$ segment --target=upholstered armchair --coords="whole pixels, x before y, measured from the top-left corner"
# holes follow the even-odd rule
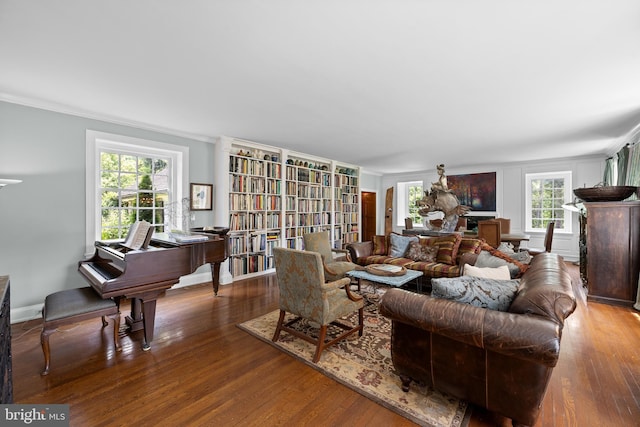
[[[352,262],[348,250],[339,249],[331,247],[328,231],[308,233],[303,235],[304,249],[308,251],[316,252],[320,254],[322,258],[325,276],[326,280],[333,281],[345,277],[347,272],[358,268],[358,265]],[[338,257],[333,255],[338,253]]]
[[[279,297],[280,317],[272,340],[276,343],[282,330],[316,345],[313,363],[318,361],[323,350],[349,335],[358,332],[362,337],[363,329],[363,301],[362,297],[351,292],[349,278],[344,278],[326,283],[322,259],[319,253],[285,248],[274,248],[276,275],[280,293]],[[291,327],[302,319],[306,319],[320,325],[317,339],[303,333]],[[358,311],[358,325],[349,325],[338,321],[338,319]],[[330,324],[345,330],[336,337],[327,339],[327,329]],[[284,323],[286,312],[297,316],[292,320]]]

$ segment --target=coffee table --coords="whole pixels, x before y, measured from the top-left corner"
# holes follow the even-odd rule
[[[376,284],[382,284],[395,287],[400,287],[418,278],[424,274],[420,271],[412,270],[407,269],[405,274],[398,276],[384,276],[370,273],[365,270],[353,270],[346,273],[349,276],[358,279],[358,290],[361,290],[362,279]],[[418,292],[421,292],[421,284],[418,282]]]

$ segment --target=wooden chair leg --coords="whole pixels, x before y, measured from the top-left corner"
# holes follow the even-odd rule
[[[40,375],[44,376],[48,375],[50,367],[50,354],[49,335],[55,330],[47,330],[43,328],[41,335],[41,344],[44,356],[44,368]]]
[[[326,325],[322,325],[319,331],[318,342],[317,341],[316,351],[313,358],[313,363],[314,363],[318,362],[321,354],[324,348],[326,335],[328,326]]]
[[[119,338],[120,320],[120,312],[118,312],[118,313],[111,316],[114,322],[114,331],[113,335],[114,343],[116,350],[117,351],[122,351],[122,349]]]
[[[279,339],[279,337],[282,327],[285,315],[285,310],[280,310],[279,320],[278,321],[275,333],[274,334],[272,341],[275,342]]]

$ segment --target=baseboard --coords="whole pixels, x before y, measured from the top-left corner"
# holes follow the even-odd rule
[[[33,305],[24,307],[12,308],[10,313],[11,319],[11,324],[19,323],[42,318],[42,311],[44,303]],[[202,273],[196,273],[181,277],[179,282],[171,288],[181,288],[211,281],[211,272],[204,272]],[[225,285],[233,281],[228,279],[231,277],[229,273],[228,276],[221,275],[220,280],[220,285]],[[223,277],[227,281],[223,282]]]
[[[19,323],[31,320],[38,319],[42,318],[42,311],[44,303],[30,306],[11,309],[10,316],[11,324]]]

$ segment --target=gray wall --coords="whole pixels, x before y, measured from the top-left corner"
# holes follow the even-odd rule
[[[77,264],[84,256],[85,236],[85,133],[87,129],[146,139],[190,147],[190,182],[213,183],[213,144],[115,124],[8,103],[0,101],[0,178],[14,178],[24,180],[20,184],[6,186],[0,193],[0,275],[10,275],[11,285],[12,320],[33,317],[34,313],[25,313],[20,310],[42,304],[46,295],[55,291],[88,285],[77,272]],[[213,211],[196,212],[195,226],[213,225]]]
[[[505,164],[490,164],[471,168],[457,167],[446,167],[446,175],[455,175],[488,172],[496,172],[496,184],[497,190],[496,199],[497,211],[500,216],[511,219],[511,230],[515,233],[524,232],[525,224],[525,174],[530,173],[536,173],[566,171],[572,171],[572,188],[595,185],[602,181],[604,169],[605,156],[565,159],[553,159],[536,162]],[[577,213],[573,213],[572,233],[554,233],[553,250],[569,260],[578,260],[578,254],[579,222]],[[394,198],[397,197],[397,183],[407,181],[423,181],[425,187],[430,188],[431,183],[437,180],[438,175],[435,168],[427,170],[403,174],[397,174],[385,175],[382,180],[382,188],[394,187]],[[532,240],[522,245],[530,247],[544,247],[544,233],[529,233]],[[404,228],[404,224],[399,225],[397,215],[397,209],[394,209],[394,231],[399,232]],[[437,165],[437,155],[430,164]],[[383,218],[384,212],[379,210],[379,218]]]

